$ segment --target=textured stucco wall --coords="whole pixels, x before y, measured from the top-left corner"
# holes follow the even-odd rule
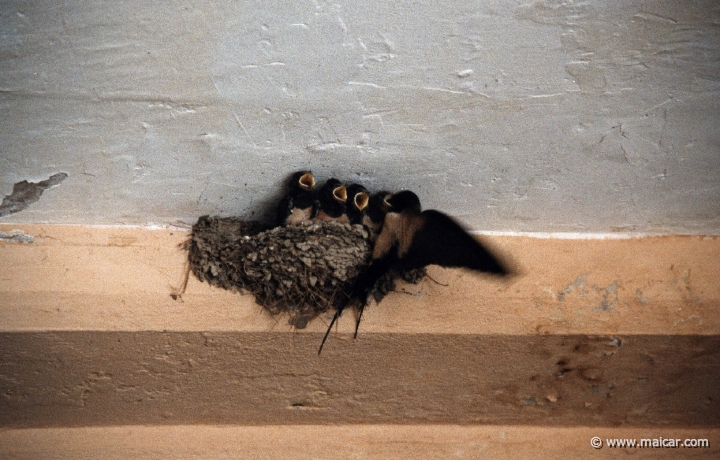
[[[427,206],[450,212],[478,230],[604,232],[719,233],[720,215],[720,9],[716,1],[529,2],[485,1],[199,2],[70,2],[1,2],[0,15],[0,196],[9,195],[17,181],[39,182],[61,171],[69,176],[22,212],[3,217],[1,221],[97,224],[136,224],[192,222],[201,214],[262,215],[288,172],[308,166],[323,178],[331,174],[375,188],[413,188]]]

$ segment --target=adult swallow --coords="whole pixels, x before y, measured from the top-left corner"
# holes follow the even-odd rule
[[[349,219],[346,212],[347,188],[337,179],[331,177],[318,192],[319,209],[314,219],[315,222],[331,221],[335,221],[343,223],[349,223]]]
[[[365,211],[368,205],[370,196],[366,188],[359,184],[353,184],[347,187],[347,196],[346,211],[351,224],[362,224]]]
[[[389,209],[389,205],[386,201],[392,196],[391,192],[385,191],[380,191],[370,196],[369,200],[362,219],[362,224],[369,230],[371,242],[375,240],[380,233],[385,216]]]
[[[368,297],[378,280],[391,270],[403,272],[433,264],[445,267],[461,267],[502,276],[508,275],[510,271],[501,261],[450,217],[438,211],[432,210],[422,211],[420,201],[416,194],[406,190],[394,194],[383,201],[389,206],[383,222],[382,229],[374,244],[371,264],[356,282],[346,302],[340,304],[330,326],[337,320],[346,305],[352,302],[357,303],[359,312],[356,322],[355,337],[358,330],[363,311]],[[320,347],[319,353],[331,329],[329,328]]]
[[[409,270],[433,264],[445,267],[461,267],[502,276],[510,273],[502,262],[453,219],[445,214],[435,210],[422,211],[419,199],[415,193],[406,190],[393,194],[387,201],[390,210],[386,213],[381,232],[373,249],[372,264],[384,260],[391,260],[402,269]]]
[[[289,184],[289,191],[280,204],[278,214],[278,225],[294,225],[311,219],[315,216],[317,209],[317,201],[315,187],[316,183],[313,175],[311,171],[300,171],[293,174]]]

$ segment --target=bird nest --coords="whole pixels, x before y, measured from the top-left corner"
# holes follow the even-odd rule
[[[331,221],[319,223],[309,222],[298,225],[272,228],[257,222],[246,222],[234,217],[225,218],[204,216],[193,226],[191,238],[184,245],[189,251],[190,270],[200,280],[225,289],[252,293],[258,303],[274,315],[285,313],[289,314],[289,324],[301,329],[313,318],[337,307],[338,303],[345,300],[355,281],[369,263],[372,249],[367,230],[360,225],[343,224]],[[402,274],[390,273],[377,283],[372,294],[377,302],[395,288],[395,277],[400,276],[410,282],[420,282],[426,271],[421,269]]]

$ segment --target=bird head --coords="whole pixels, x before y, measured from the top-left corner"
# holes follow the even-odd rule
[[[331,199],[339,203],[345,204],[347,200],[347,189],[338,179],[332,178],[326,182],[321,191],[321,195],[326,196],[326,199]]]
[[[368,205],[370,196],[366,188],[359,184],[351,184],[347,189],[347,194],[350,200],[350,205],[355,208],[356,211],[363,211]]]
[[[414,192],[407,190],[403,190],[392,195],[384,200],[389,207],[389,212],[400,213],[407,210],[421,212],[421,204],[418,196]]]
[[[345,186],[341,184],[340,186],[334,188],[332,194],[333,192],[333,196],[336,200],[337,201],[341,203],[345,203],[347,200],[347,190]]]
[[[296,188],[307,191],[311,190],[315,187],[316,183],[313,175],[311,171],[299,171],[293,174],[291,182],[291,187]]]
[[[365,211],[367,216],[375,223],[382,223],[383,220],[390,207],[387,201],[392,195],[389,191],[380,191],[370,196]]]
[[[299,187],[304,190],[312,190],[315,186],[315,180],[313,175],[311,171],[304,172],[299,178],[298,183]]]

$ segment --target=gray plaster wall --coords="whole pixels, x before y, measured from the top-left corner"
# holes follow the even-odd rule
[[[22,211],[4,216],[0,221],[92,224],[192,224],[202,213],[264,217],[289,172],[309,167],[321,178],[332,176],[363,183],[371,189],[414,189],[426,208],[442,209],[480,231],[579,232],[720,233],[720,4],[716,1],[430,1],[147,1],[21,1],[0,3],[0,196],[9,195],[18,181],[40,182],[60,172],[69,175]]]

